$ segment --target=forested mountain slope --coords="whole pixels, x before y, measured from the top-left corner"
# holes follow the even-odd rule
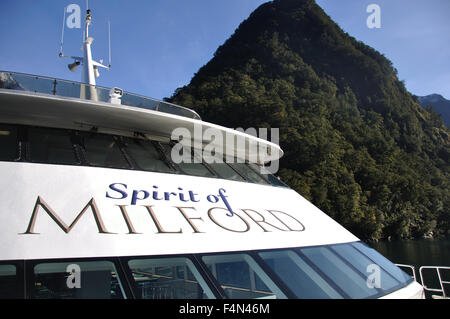
[[[279,177],[286,183],[362,239],[378,239],[390,236],[403,238],[448,235],[450,222],[450,189],[449,185],[450,133],[436,114],[421,107],[418,102],[405,88],[391,62],[377,51],[348,35],[336,25],[313,0],[278,0],[261,5],[244,21],[227,41],[217,49],[214,58],[199,70],[188,85],[176,90],[170,101],[195,109],[207,121],[231,127],[272,127],[280,129],[280,145],[286,154],[280,161]]]

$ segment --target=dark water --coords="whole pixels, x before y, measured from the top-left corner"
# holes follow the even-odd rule
[[[417,267],[425,265],[446,266],[450,266],[450,239],[441,240],[427,239],[422,239],[420,240],[386,241],[375,243],[371,243],[370,245],[394,263],[407,264],[415,265]]]
[[[371,243],[370,245],[387,258],[397,264],[406,264],[415,266],[418,281],[420,282],[419,270],[420,266],[450,266],[450,239],[441,240],[427,239],[422,239],[420,240],[386,241],[375,243]],[[435,270],[424,270],[423,273],[426,286],[434,288],[439,288],[439,284]],[[450,271],[449,270],[441,272],[444,280],[450,280]],[[447,285],[446,291],[450,292],[450,285]]]

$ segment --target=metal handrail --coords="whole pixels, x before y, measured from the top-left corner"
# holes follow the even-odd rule
[[[442,278],[441,274],[441,270],[450,270],[450,267],[444,266],[420,266],[419,271],[422,283],[423,289],[432,292],[437,292],[442,293],[442,298],[447,298],[446,293],[444,287],[444,285],[449,284],[450,286],[450,281],[444,281]],[[435,269],[437,273],[439,279],[439,283],[441,288],[432,288],[428,287],[425,285],[422,271],[425,269]]]
[[[66,97],[79,98],[87,100],[93,100],[103,102],[109,102],[109,96],[110,88],[82,83],[74,81],[59,79],[43,76],[39,76],[17,72],[3,71],[0,70],[0,88],[7,89],[53,95]],[[148,109],[200,120],[200,116],[194,111],[188,108],[167,102],[124,91],[121,104],[125,105]],[[88,92],[86,95],[80,92]]]
[[[416,271],[414,266],[405,264],[394,264],[400,268],[407,268],[411,270],[412,270],[412,274],[415,281],[417,282]]]

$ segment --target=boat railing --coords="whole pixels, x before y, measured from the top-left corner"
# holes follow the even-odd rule
[[[91,85],[79,82],[21,73],[5,71],[0,71],[0,88],[38,93],[65,97],[78,98],[94,101],[107,102],[111,102],[111,88]],[[200,120],[200,116],[194,111],[185,107],[136,94],[128,92],[124,92],[120,100],[122,105],[143,108]]]
[[[414,266],[413,265],[401,264],[397,264],[395,265],[402,269],[403,269],[413,277],[416,282],[417,280],[416,271]]]
[[[441,295],[432,295],[433,298],[442,298],[447,299],[448,297],[446,293],[446,288],[445,290],[446,285],[450,285],[450,281],[444,280],[443,275],[444,272],[447,271],[450,273],[450,267],[444,266],[422,266],[419,268],[419,272],[421,279],[422,285],[424,289],[425,290],[431,292],[431,293],[436,292],[443,294]],[[433,288],[429,287],[425,284],[424,275],[424,270],[426,270],[429,269],[435,270],[438,277],[440,288]]]
[[[450,281],[444,279],[450,277],[450,267],[446,266],[421,266],[419,269],[420,282],[418,279],[416,274],[416,270],[414,266],[405,264],[395,264],[400,268],[408,273],[413,277],[415,281],[422,285],[423,289],[431,295],[431,297],[436,299],[441,298],[448,299],[446,288],[450,287]],[[436,279],[436,276],[432,277],[429,274],[425,276],[424,274],[426,270],[435,270],[435,275],[437,275],[438,282],[439,284],[439,288],[434,287],[432,288],[427,285],[434,279]],[[447,272],[447,277],[444,277],[444,272]],[[440,295],[436,295],[435,293],[440,293]],[[436,283],[435,281],[432,282]]]

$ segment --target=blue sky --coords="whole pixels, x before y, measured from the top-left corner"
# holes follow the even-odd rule
[[[93,23],[90,35],[95,38],[92,46],[94,59],[107,59],[107,20],[111,20],[112,38],[112,70],[102,70],[97,84],[109,87],[117,86],[129,91],[160,99],[170,96],[176,88],[188,84],[195,72],[212,58],[216,49],[228,39],[243,20],[265,0],[98,0],[90,0],[89,5],[93,14]],[[409,91],[417,95],[439,93],[450,100],[450,23],[447,19],[450,12],[450,0],[317,0],[318,4],[349,34],[378,50],[391,60],[398,71],[400,80],[404,80]],[[58,58],[64,7],[72,3],[80,5],[84,21],[85,0],[0,0],[0,69],[55,77],[80,81],[80,69],[74,74],[66,68],[70,60]],[[66,29],[64,37],[64,53],[70,55],[81,55],[82,29]],[[381,29],[369,29],[365,21],[370,14],[365,11],[370,3],[378,4],[381,10]]]

